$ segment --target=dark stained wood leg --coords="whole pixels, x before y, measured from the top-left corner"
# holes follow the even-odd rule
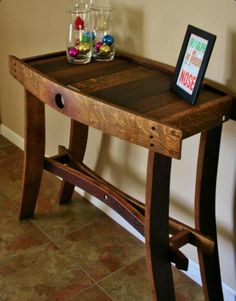
[[[33,95],[27,91],[25,93],[25,142],[24,165],[23,184],[22,197],[20,211],[20,219],[28,218],[33,216],[36,204],[38,194],[41,182],[42,175],[44,162],[45,146],[45,112],[44,103],[40,101]]]
[[[221,280],[219,260],[217,240],[216,220],[215,211],[215,199],[216,183],[219,152],[222,126],[220,126],[201,134],[199,150],[198,164],[196,184],[195,213],[196,228],[206,235],[210,236],[215,242],[214,254],[210,255],[203,251],[199,250],[198,251],[203,287],[205,298],[206,301],[223,301],[223,297]]]
[[[69,145],[69,149],[73,154],[73,155],[78,162],[82,162],[84,157],[85,152],[87,143],[88,131],[88,126],[73,120],[71,120],[70,141]],[[74,190],[74,185],[64,180],[63,179],[58,197],[58,200],[61,205],[70,201]]]
[[[171,158],[150,151],[149,153],[147,175],[146,199],[145,222],[145,237],[146,241],[147,263],[151,284],[153,301],[175,301],[175,296],[172,272],[171,264],[169,258],[169,192],[170,184]]]

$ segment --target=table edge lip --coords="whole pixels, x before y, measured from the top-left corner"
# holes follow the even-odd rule
[[[80,95],[89,99],[93,101],[99,102],[117,109],[130,114],[135,115],[154,123],[162,127],[168,128],[170,132],[175,132],[176,139],[179,141],[179,147],[178,154],[171,156],[179,160],[181,156],[182,140],[189,137],[195,135],[201,131],[193,131],[189,134],[184,133],[182,129],[178,128],[156,119],[151,117],[144,114],[141,114],[115,104],[110,103],[106,101],[85,93],[76,91],[67,85],[63,84],[52,78],[51,78],[46,74],[33,67],[30,63],[30,61],[36,61],[40,59],[54,57],[55,55],[59,57],[66,56],[65,50],[60,52],[50,53],[48,54],[35,56],[21,59],[13,55],[9,55],[9,66],[11,74],[19,81],[12,70],[12,66],[11,65],[12,61],[16,62],[21,65],[22,65],[30,71],[35,73],[39,76],[49,81],[58,86],[60,86],[65,89],[71,93],[76,93],[77,96]],[[118,56],[130,59],[136,62],[141,61],[143,65],[147,64],[151,67],[157,68],[161,71],[159,68],[164,69],[162,70],[170,74],[173,72],[174,68],[169,65],[164,64],[150,59],[143,58],[138,56],[134,56],[121,52]],[[228,101],[235,100],[233,96],[223,91],[211,86],[211,82],[205,79],[203,84],[215,90],[220,94],[221,93],[226,94],[219,98],[226,98]],[[219,125],[223,123],[223,121],[218,124]],[[24,86],[23,82],[20,83]],[[204,107],[204,104],[201,106]],[[232,116],[227,119],[226,121]],[[234,118],[231,119],[235,120]],[[32,93],[34,92],[30,91]]]

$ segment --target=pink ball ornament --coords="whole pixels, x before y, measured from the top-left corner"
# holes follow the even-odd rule
[[[103,44],[103,43],[99,41],[100,42],[96,42],[95,46],[97,51],[99,51]]]
[[[77,48],[73,47],[68,50],[68,54],[72,57],[77,57],[79,53],[79,50]]]

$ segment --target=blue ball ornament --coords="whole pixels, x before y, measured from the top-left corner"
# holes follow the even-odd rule
[[[114,43],[114,39],[112,35],[105,35],[102,40],[103,43],[109,46],[110,46]]]

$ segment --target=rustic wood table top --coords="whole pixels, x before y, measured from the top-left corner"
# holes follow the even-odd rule
[[[75,65],[68,63],[65,52],[58,53],[20,60],[10,55],[10,69],[13,76],[24,85],[26,89],[50,106],[73,119],[112,135],[172,157],[180,159],[181,155],[182,140],[188,137],[221,124],[230,118],[232,107],[232,97],[207,85],[202,86],[196,106],[190,105],[170,90],[170,83],[174,69],[167,65],[151,60],[120,53],[112,62],[95,62],[85,65]],[[61,97],[61,105],[55,102],[55,96]]]

